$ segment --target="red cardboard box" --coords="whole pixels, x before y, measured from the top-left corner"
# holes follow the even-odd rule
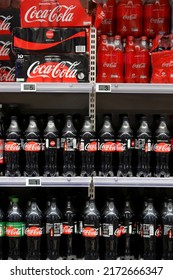
[[[0,9],[0,35],[8,35],[12,33],[12,29],[15,27],[20,27],[20,10],[18,9]]]

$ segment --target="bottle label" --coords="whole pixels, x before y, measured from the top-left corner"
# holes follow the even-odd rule
[[[79,146],[79,151],[81,152],[85,151],[90,152],[96,152],[97,150],[97,140],[95,139],[80,139]]]
[[[38,237],[42,236],[43,232],[43,228],[42,228],[38,225],[30,225],[26,228],[25,233],[27,237]]]
[[[171,151],[171,144],[167,142],[158,142],[154,145],[153,150],[157,153],[170,153]]]
[[[67,235],[71,235],[72,234],[74,230],[74,226],[72,225],[67,224],[69,223],[63,223],[63,234]]]
[[[97,228],[92,225],[85,225],[85,223],[82,231],[83,238],[84,237],[90,238],[97,237],[99,233],[99,228]]]
[[[59,138],[55,138],[53,139],[45,139],[45,149],[59,149],[60,147],[60,139]],[[43,149],[44,151],[44,148]]]
[[[6,222],[6,236],[9,237],[20,237],[24,236],[25,230],[25,224],[22,222]]]
[[[141,233],[142,237],[147,238],[151,238],[149,237],[154,236],[155,232],[154,231],[154,225],[152,224],[143,224],[141,227]]]
[[[102,236],[105,237],[109,237],[114,235],[114,228],[112,224],[103,223],[102,226]]]
[[[116,150],[116,145],[114,140],[110,139],[111,140],[104,140],[102,143],[100,140],[99,146],[99,150],[102,152],[115,152]]]
[[[41,143],[39,143],[35,141],[29,141],[24,144],[24,148],[25,152],[39,152],[41,149]]]
[[[3,164],[4,162],[4,156],[3,151],[4,153],[4,139],[0,139],[0,164]]]
[[[119,152],[124,152],[128,150],[129,149],[133,149],[135,145],[135,144],[134,140],[128,139],[123,139],[125,140],[118,139],[116,142],[116,151]]]
[[[61,138],[61,148],[63,148],[63,150],[68,152],[71,151],[75,151],[77,148],[77,142],[76,138]]]
[[[173,237],[173,229],[172,225],[164,225],[163,234],[164,236],[168,236],[169,239],[172,239]]]
[[[130,234],[131,235],[133,230],[132,229],[132,223],[128,223],[130,224],[127,226],[120,226],[120,230],[122,235],[125,234]]]
[[[5,236],[5,222],[0,222],[0,237],[1,237]]]
[[[46,234],[50,236],[51,237],[57,237],[62,235],[63,230],[62,223],[46,223]]]
[[[5,152],[19,152],[21,147],[20,143],[13,141],[8,141],[8,139],[5,143]]]
[[[135,149],[140,150],[147,152],[151,152],[152,149],[151,140],[147,139],[149,140],[143,139],[136,139],[135,142]]]

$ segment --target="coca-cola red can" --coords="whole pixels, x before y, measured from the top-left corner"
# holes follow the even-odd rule
[[[13,28],[13,49],[15,53],[26,54],[38,54],[43,53],[41,54],[54,53],[85,53],[87,50],[87,40],[88,28],[24,28]]]
[[[21,10],[21,26],[25,28],[34,27],[63,27],[86,26],[90,26],[92,22],[92,17],[88,13],[89,9],[88,5],[89,1],[77,0],[70,0],[66,1],[62,0],[58,0],[55,4],[54,1],[36,0],[35,1],[21,0],[20,8]]]
[[[65,82],[69,83],[73,82],[76,83],[85,82],[89,82],[89,56],[86,54],[64,54],[60,55],[36,55],[32,56],[26,55],[18,55],[16,62],[16,81],[19,82]]]
[[[15,67],[14,62],[10,61],[0,61],[0,82],[15,82]]]
[[[15,27],[20,27],[20,10],[18,9],[0,9],[0,35],[5,34],[7,34],[8,35],[12,33],[12,29]]]

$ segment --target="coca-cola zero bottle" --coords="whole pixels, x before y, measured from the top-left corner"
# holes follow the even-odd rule
[[[168,199],[164,208],[165,208],[163,212],[162,213],[162,239],[163,243],[162,244],[163,248],[163,252],[162,255],[163,259],[167,259],[172,260],[173,258],[173,203],[172,199]]]

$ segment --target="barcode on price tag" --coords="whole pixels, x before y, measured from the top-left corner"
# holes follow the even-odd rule
[[[41,178],[37,178],[33,177],[35,178],[26,178],[26,186],[29,187],[37,187],[41,186]]]

